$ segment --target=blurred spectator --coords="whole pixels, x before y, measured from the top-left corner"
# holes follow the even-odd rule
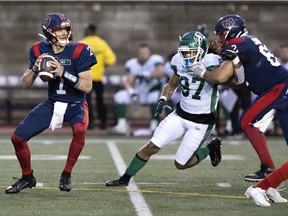
[[[284,44],[286,45],[281,46],[279,50],[279,56],[281,64],[287,68],[288,68],[288,44]]]
[[[84,35],[86,36],[80,41],[87,44],[88,44],[96,56],[98,63],[91,68],[92,72],[93,89],[87,96],[87,100],[89,108],[89,124],[88,129],[94,129],[94,109],[91,95],[94,90],[95,94],[95,98],[97,110],[97,115],[100,121],[99,129],[106,129],[107,117],[107,109],[104,100],[103,96],[105,88],[102,81],[103,76],[105,72],[105,69],[107,66],[115,64],[116,60],[116,55],[107,43],[107,42],[97,35],[97,29],[96,25],[90,24],[85,30]]]
[[[126,113],[127,105],[135,104],[148,105],[150,106],[151,116],[152,118],[150,124],[149,130],[151,134],[155,129],[158,125],[158,118],[154,117],[157,104],[162,87],[162,83],[161,81],[164,77],[164,68],[163,66],[165,62],[164,58],[162,56],[155,54],[151,54],[150,47],[146,44],[141,44],[137,51],[137,57],[132,58],[128,60],[125,64],[125,68],[127,72],[126,78],[123,82],[125,89],[119,91],[114,95],[114,99],[116,111],[117,119],[118,120],[117,125],[110,130],[110,133],[117,134],[130,134],[130,129],[126,117]]]

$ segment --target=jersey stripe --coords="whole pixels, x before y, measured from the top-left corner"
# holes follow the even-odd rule
[[[254,123],[257,116],[257,115],[261,114],[262,111],[278,99],[281,95],[281,92],[282,94],[286,83],[282,83],[282,84],[275,85],[273,89],[265,94],[264,96],[261,96],[261,99],[253,103],[247,112],[242,116],[241,125],[242,129],[246,129],[247,125],[248,126],[250,127],[251,123]]]
[[[237,44],[241,43],[246,39],[242,38],[234,38],[230,40],[229,39],[228,44]]]
[[[85,44],[83,43],[79,43],[76,47],[73,53],[72,58],[73,59],[77,58],[78,56],[79,58],[80,52],[81,54],[83,47],[84,49]]]
[[[40,42],[38,42],[33,45],[33,50],[34,54],[37,58],[41,55],[40,50]]]

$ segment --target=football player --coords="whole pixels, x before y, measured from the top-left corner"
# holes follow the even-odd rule
[[[257,153],[261,162],[260,169],[254,173],[249,174],[244,177],[245,181],[258,182],[263,180],[266,176],[274,171],[275,167],[269,151],[264,133],[274,116],[278,120],[285,135],[286,142],[288,143],[288,99],[287,95],[288,85],[288,70],[282,65],[278,61],[271,51],[257,38],[248,34],[245,21],[243,18],[238,15],[231,14],[221,17],[217,22],[215,26],[215,32],[219,37],[223,46],[221,52],[222,57],[232,61],[225,61],[223,66],[212,72],[206,72],[205,66],[201,64],[194,65],[191,68],[195,74],[207,80],[220,83],[225,81],[234,75],[234,68],[236,73],[239,85],[244,83],[257,96],[250,106],[243,113],[240,119],[241,127]],[[284,166],[280,171],[280,176],[275,175],[275,180],[281,176],[285,176],[288,171],[288,167]]]
[[[189,66],[198,62],[202,62],[207,66],[207,70],[211,70],[219,66],[221,61],[220,56],[213,54],[207,54],[208,46],[208,41],[199,31],[192,31],[184,34],[179,41],[178,53],[171,59],[171,66],[174,72],[167,84],[165,86],[159,99],[156,111],[156,116],[159,116],[164,108],[168,107],[168,101],[179,85],[181,86],[181,100],[176,106],[176,110],[170,114],[162,121],[156,129],[151,139],[147,144],[140,148],[125,172],[120,178],[107,181],[106,186],[127,186],[131,177],[135,175],[139,170],[143,168],[151,156],[159,151],[171,142],[183,136],[181,143],[176,153],[174,162],[177,169],[183,170],[195,166],[209,155],[213,166],[217,166],[221,160],[221,149],[220,151],[221,140],[217,137],[212,140],[207,146],[200,148],[211,133],[216,121],[216,112],[218,97],[217,84],[208,81],[193,74],[188,71]]]
[[[164,70],[164,66],[165,61],[163,57],[157,54],[151,54],[151,50],[147,44],[141,44],[137,51],[137,57],[129,59],[125,64],[125,68],[127,72],[126,78],[123,84],[125,89],[119,91],[115,93],[114,98],[115,105],[116,109],[117,119],[117,124],[115,127],[111,128],[110,133],[117,134],[130,134],[130,129],[126,117],[126,112],[127,106],[136,103],[143,105],[150,105],[151,114],[152,118],[150,124],[150,130],[154,131],[158,124],[158,118],[154,117],[154,113],[156,108],[158,99],[161,92],[161,88],[163,87],[161,80],[165,78]]]
[[[19,193],[22,189],[35,187],[36,182],[31,165],[31,159],[28,141],[49,127],[53,130],[62,127],[63,121],[68,122],[72,128],[73,135],[68,154],[66,164],[60,178],[59,190],[69,192],[71,189],[71,172],[84,146],[85,138],[88,122],[88,110],[87,103],[85,99],[87,93],[91,91],[92,85],[91,72],[90,68],[97,63],[95,56],[87,44],[73,42],[73,29],[70,20],[60,13],[52,13],[43,19],[41,27],[45,41],[35,43],[30,50],[30,59],[29,66],[24,73],[22,80],[22,88],[27,89],[32,86],[38,74],[41,62],[41,58],[47,54],[53,56],[53,60],[49,63],[56,69],[50,72],[54,74],[53,78],[48,83],[48,99],[36,106],[18,126],[14,132],[11,138],[19,164],[22,170],[22,177],[4,191],[8,194]]]

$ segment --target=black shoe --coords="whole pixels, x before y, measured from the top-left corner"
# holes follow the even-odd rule
[[[221,153],[221,139],[218,137],[214,137],[207,145],[208,150],[209,148],[209,154],[212,165],[213,166],[215,167],[218,166],[221,161],[222,158]]]
[[[26,188],[30,188],[31,190],[31,188],[36,186],[36,180],[34,176],[33,177],[33,174],[31,178],[25,178],[21,177],[23,178],[17,180],[14,184],[8,187],[5,191],[6,195],[7,194],[19,193],[22,190]],[[18,178],[13,178],[16,179]]]
[[[60,178],[60,182],[59,187],[60,191],[65,191],[70,192],[72,188],[71,185],[71,181],[70,177],[62,177]]]
[[[105,183],[107,187],[114,186],[128,186],[129,182],[124,181],[119,178],[119,179],[110,180]]]
[[[262,181],[265,177],[274,171],[275,169],[268,168],[268,164],[265,164],[261,163],[260,170],[257,171],[253,173],[249,174],[247,174],[244,178],[245,181],[250,182],[258,182]]]

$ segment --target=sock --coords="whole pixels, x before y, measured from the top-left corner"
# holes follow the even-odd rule
[[[264,134],[260,132],[258,128],[250,127],[245,127],[247,128],[243,129],[247,137],[251,143],[253,147],[258,155],[259,159],[260,159],[261,163],[268,164],[268,167],[274,170],[275,166],[271,157],[267,144],[266,139]]]
[[[257,184],[256,183],[255,187],[259,187],[265,190],[267,190],[269,187],[276,188],[280,185],[280,183],[288,179],[288,162],[286,162],[283,164],[277,169],[270,174],[263,180]]]
[[[26,176],[31,174],[32,173],[31,164],[31,155],[29,147],[27,141],[26,141],[14,134],[13,134],[11,138],[11,140],[14,146],[15,152],[16,155],[19,163],[22,170],[22,176]]]
[[[116,113],[117,118],[126,118],[126,105],[124,104],[117,104],[115,105]]]
[[[64,170],[61,174],[61,177],[66,178],[70,178],[71,176],[71,172],[68,172]]]
[[[197,164],[199,163],[208,156],[209,152],[209,151],[208,147],[204,147],[202,148],[201,148],[197,151],[196,156],[198,160]]]
[[[33,170],[32,173],[31,173],[27,175],[22,175],[22,179],[31,179],[35,176],[33,176]]]
[[[139,158],[137,154],[136,154],[132,161],[126,170],[125,173],[131,176],[137,175],[135,174],[146,165],[147,161],[140,158]]]
[[[77,123],[76,123],[72,126],[73,132],[73,138],[71,142],[70,146],[64,171],[69,172],[71,173],[74,166],[77,161],[80,154],[84,146],[85,142],[86,127],[84,123],[80,122]]]

